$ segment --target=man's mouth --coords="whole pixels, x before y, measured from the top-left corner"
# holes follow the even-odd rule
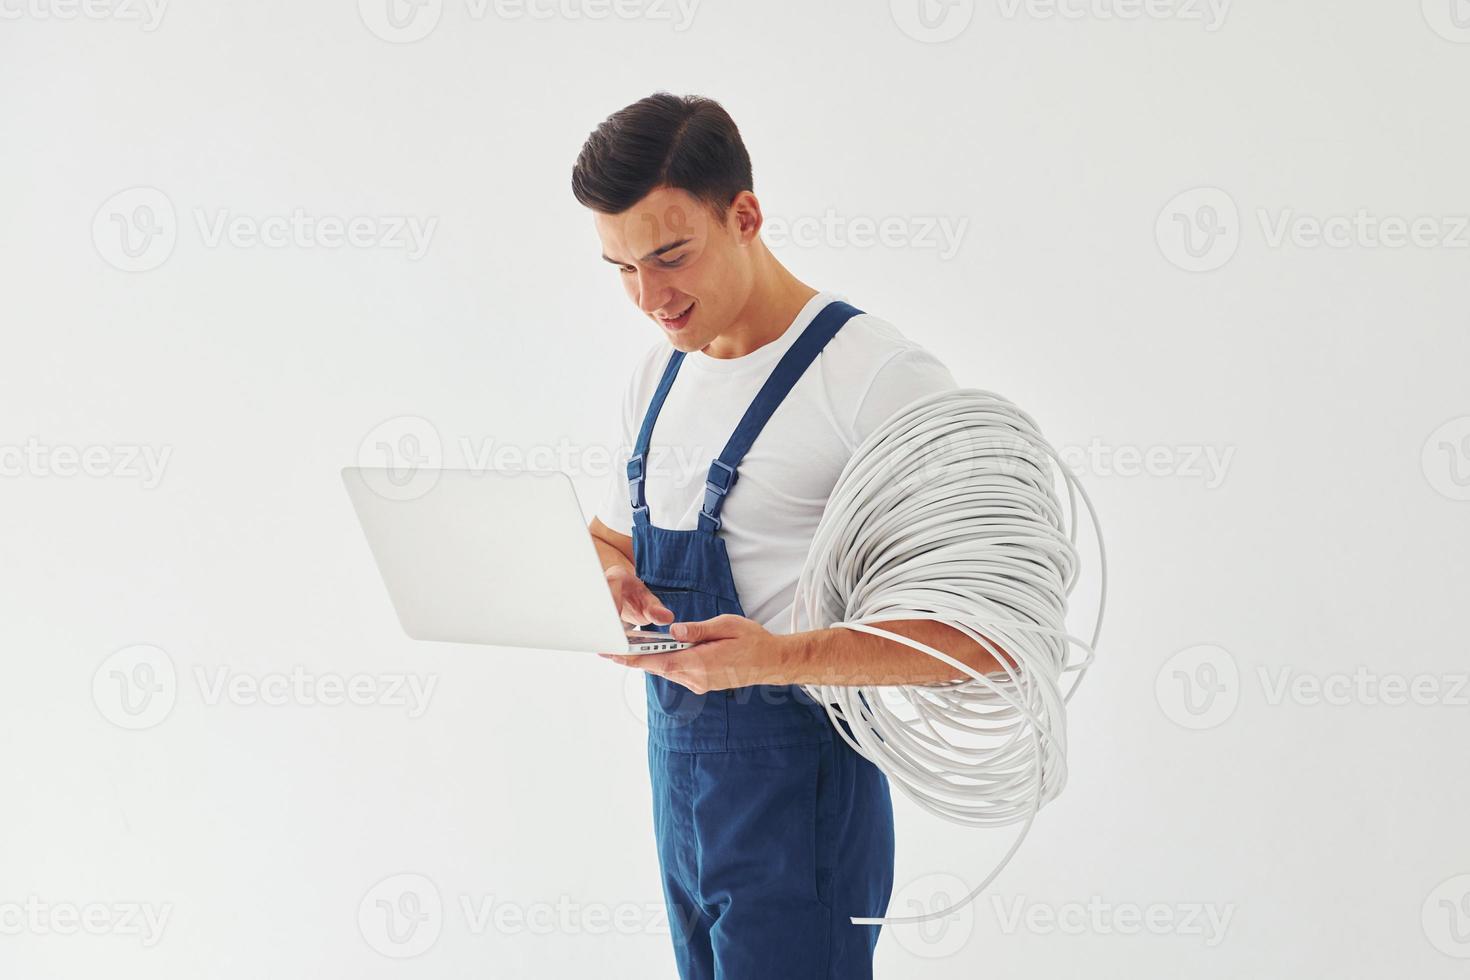
[[[672,317],[661,314],[656,315],[658,322],[666,329],[673,331],[681,330],[689,321],[696,301],[690,301],[687,306]]]

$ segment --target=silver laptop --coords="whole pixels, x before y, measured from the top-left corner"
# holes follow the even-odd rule
[[[691,646],[660,632],[628,629],[620,620],[570,480],[564,473],[535,471],[395,469],[348,467],[340,472],[404,633],[413,639],[563,650],[639,654],[681,649]]]

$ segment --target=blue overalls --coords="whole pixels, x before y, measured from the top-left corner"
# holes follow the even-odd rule
[[[893,882],[894,838],[891,802],[887,778],[836,734],[824,709],[795,685],[758,685],[698,695],[662,677],[647,674],[648,748],[655,833],[677,965],[683,980],[863,980],[870,977],[879,927],[852,925],[848,917],[885,915]],[[739,464],[769,418],[825,345],[858,309],[837,301],[824,308],[780,359],[710,469],[697,529],[671,530],[652,524],[644,493],[645,463],[655,422],[685,355],[674,350],[647,409],[628,467],[636,574],[680,621],[697,621],[728,613],[743,615],[721,530],[721,503],[736,483]]]

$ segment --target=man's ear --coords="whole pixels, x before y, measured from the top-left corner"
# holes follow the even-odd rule
[[[733,200],[727,212],[727,226],[739,245],[750,245],[758,236],[763,224],[763,216],[760,204],[753,192],[743,190]]]

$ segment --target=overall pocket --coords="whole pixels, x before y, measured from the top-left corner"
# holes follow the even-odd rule
[[[654,594],[674,615],[675,621],[684,622],[704,620],[721,614],[720,598],[715,595],[692,589],[680,587],[666,587],[650,582],[645,583]],[[660,631],[666,631],[667,627],[661,624],[656,627]]]

